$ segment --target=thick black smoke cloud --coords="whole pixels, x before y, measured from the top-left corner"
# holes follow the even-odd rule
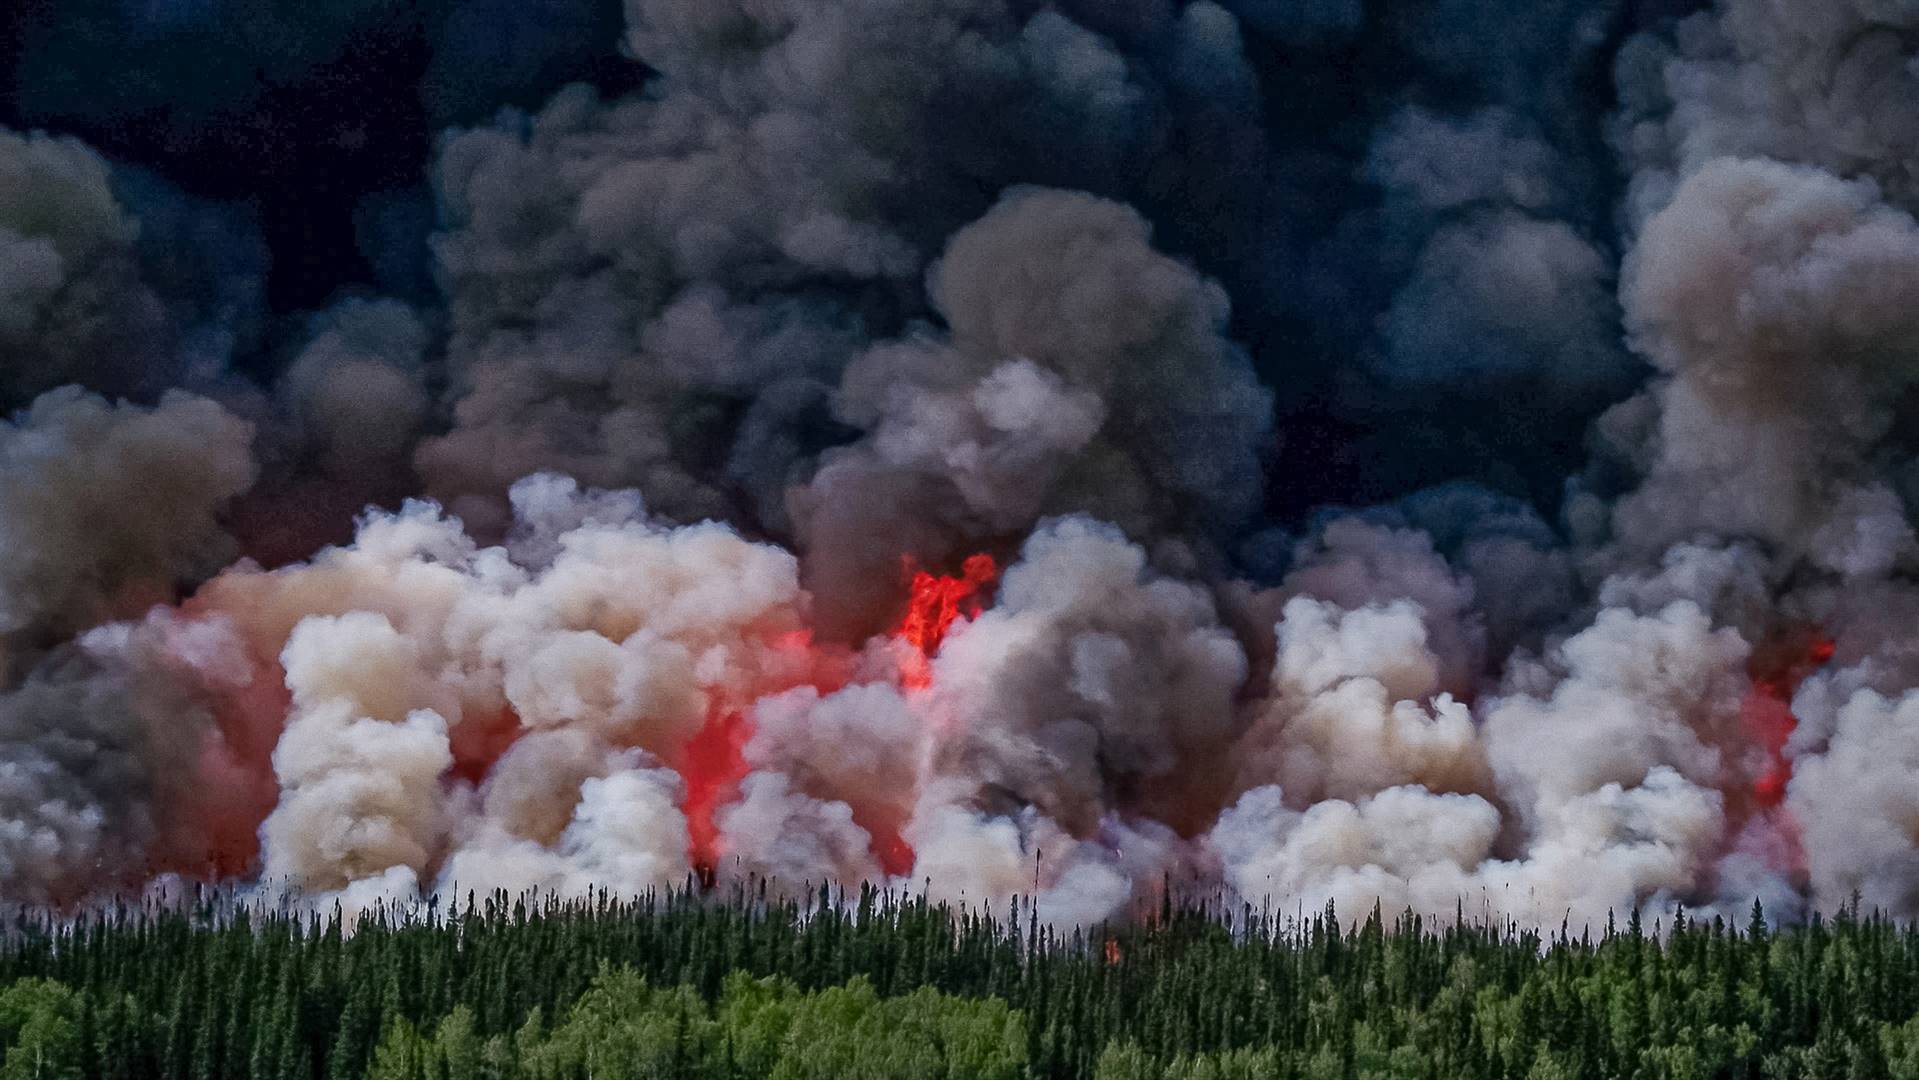
[[[912,881],[974,900],[1034,887],[1058,922],[1120,915],[1174,874],[1264,899],[1452,910],[1462,895],[1544,923],[1634,903],[1826,907],[1856,888],[1895,910],[1919,910],[1906,725],[1917,680],[1913,314],[1919,281],[1912,13],[1899,4],[1181,0],[446,0],[246,9],[215,0],[92,0],[15,8],[0,164],[0,768],[0,897],[62,903],[183,873],[356,899],[465,884],[640,889],[701,872]],[[1005,575],[934,642],[899,626],[911,571],[994,557]]]
[[[441,126],[484,121],[503,104],[537,110],[565,80],[587,78],[608,91],[681,86],[681,105],[703,99],[740,117],[804,117],[817,150],[850,148],[890,175],[864,215],[890,218],[920,264],[1011,184],[1085,190],[1135,206],[1154,222],[1158,244],[1219,280],[1238,301],[1232,328],[1275,393],[1283,430],[1266,502],[1282,518],[1332,500],[1385,498],[1466,473],[1547,501],[1582,456],[1574,431],[1638,377],[1636,362],[1614,343],[1614,157],[1605,141],[1612,57],[1632,26],[1661,14],[1613,4],[1452,4],[1092,2],[1045,7],[1025,2],[892,9],[872,27],[838,13],[773,12],[760,22],[776,33],[858,32],[836,48],[894,51],[884,71],[849,71],[836,119],[769,82],[757,103],[730,86],[701,84],[692,53],[648,46],[645,22],[622,37],[623,14],[611,0],[502,5],[480,0],[233,12],[210,0],[92,0],[17,12],[12,123],[75,131],[130,159],[161,165],[219,198],[256,198],[277,259],[269,281],[279,306],[322,306],[331,289],[361,283],[427,300],[428,155]],[[888,337],[926,310],[913,297],[818,275],[808,285]],[[840,438],[813,396],[792,388],[777,407],[804,429],[796,436],[750,436],[763,454],[796,439],[806,452]],[[860,131],[835,131],[863,95],[895,95]],[[1496,405],[1517,394],[1529,404],[1516,425]],[[942,29],[980,36],[942,54]],[[103,56],[115,56],[116,79],[89,78]],[[925,34],[885,34],[924,16]],[[800,64],[771,77],[819,78]],[[442,218],[461,200],[441,190]]]

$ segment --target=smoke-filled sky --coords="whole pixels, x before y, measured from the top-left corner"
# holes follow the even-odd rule
[[[1030,892],[1061,926],[1149,910],[1167,884],[1265,907],[1489,914],[1552,927],[1638,906],[1809,913],[1850,897],[1911,916],[1919,907],[1919,276],[1919,4],[1906,0],[378,0],[29,0],[0,14],[0,900],[54,905],[221,880],[264,898],[362,902],[465,889],[648,890],[687,881],[876,882],[977,903]]]

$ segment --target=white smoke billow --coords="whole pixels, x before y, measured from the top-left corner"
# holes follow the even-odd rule
[[[1248,34],[1339,44],[1376,16],[1368,3],[1140,3],[1119,14],[978,0],[627,0],[625,47],[656,74],[642,93],[604,100],[583,88],[442,139],[436,162],[438,304],[350,297],[295,327],[270,387],[228,364],[246,305],[180,301],[181,282],[219,276],[155,263],[112,165],[76,141],[0,133],[0,398],[23,407],[0,425],[0,900],[59,906],[184,879],[234,881],[262,896],[348,904],[493,888],[580,895],[757,881],[788,889],[868,882],[976,904],[1027,894],[1058,925],[1133,917],[1173,888],[1283,911],[1323,906],[1593,924],[1634,906],[1806,914],[1851,897],[1919,918],[1919,180],[1919,16],[1907,4],[1734,1],[1613,41],[1618,111],[1583,137],[1504,100],[1518,86],[1558,102],[1576,90],[1553,56],[1593,56],[1607,35],[1567,5],[1545,5],[1498,64],[1431,34],[1413,52],[1493,103],[1461,111],[1407,103],[1380,118],[1358,172],[1378,203],[1338,224],[1321,257],[1380,239],[1380,315],[1356,334],[1351,377],[1438,395],[1463,375],[1546,403],[1614,394],[1551,513],[1469,482],[1281,523],[1260,520],[1285,422],[1286,344],[1241,345],[1234,313],[1323,297],[1233,295],[1096,174],[1193,196],[1193,232],[1284,189],[1180,186],[1179,118],[1262,109]],[[376,505],[291,558],[263,555],[260,524],[347,502]],[[1618,175],[1597,177],[1567,145],[1606,145]]]

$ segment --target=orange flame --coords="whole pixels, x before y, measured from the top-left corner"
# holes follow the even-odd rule
[[[904,839],[897,826],[875,826],[867,829],[870,837],[870,848],[886,874],[893,876],[901,876],[911,871],[915,862],[916,854],[912,846]],[[859,823],[859,815],[855,814],[855,822]]]
[[[1782,644],[1756,650],[1749,667],[1753,685],[1741,706],[1741,718],[1747,732],[1767,754],[1766,766],[1753,781],[1752,790],[1756,801],[1765,809],[1779,806],[1792,776],[1792,764],[1784,749],[1798,723],[1791,710],[1791,699],[1804,679],[1834,656],[1834,642],[1819,632],[1795,634]]]
[[[734,800],[748,770],[743,751],[753,732],[743,713],[719,708],[710,714],[700,732],[687,742],[679,771],[686,789],[682,807],[689,831],[689,857],[702,882],[711,885],[723,852],[715,815],[718,808]]]
[[[450,729],[449,740],[454,763],[450,773],[477,786],[482,782],[495,763],[517,742],[525,730],[517,713],[508,706],[488,713],[470,713]]]
[[[164,808],[161,842],[147,865],[148,874],[177,873],[194,879],[212,881],[246,876],[258,870],[259,828],[279,800],[279,787],[271,761],[292,701],[276,657],[249,652],[247,678],[233,681],[219,680],[205,687],[213,721],[202,733],[193,768],[175,794],[178,803]],[[175,628],[185,628],[197,610],[188,605]]]
[[[1109,965],[1114,965],[1122,962],[1123,956],[1121,947],[1117,939],[1108,937],[1104,944],[1104,960]]]
[[[900,651],[900,682],[906,690],[922,690],[931,685],[931,658],[936,654],[952,626],[960,617],[975,618],[984,607],[986,592],[998,578],[1000,568],[990,555],[976,554],[964,560],[959,577],[938,575],[920,568],[909,555],[901,561],[909,586],[908,604],[891,637],[907,646]],[[914,849],[901,834],[901,821],[873,819],[873,815],[855,812],[855,821],[870,834],[872,852],[886,873],[896,876],[910,871],[916,858]]]
[[[937,652],[952,624],[962,616],[973,618],[984,608],[982,593],[998,579],[999,567],[991,555],[977,554],[965,559],[959,577],[940,576],[915,567],[909,557],[904,566],[911,574],[909,603],[895,635],[912,647],[902,661],[901,682],[907,689],[925,689],[931,682],[930,660]]]

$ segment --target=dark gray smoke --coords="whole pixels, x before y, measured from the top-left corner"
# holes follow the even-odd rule
[[[16,407],[34,394],[73,382],[104,392],[156,394],[170,386],[202,384],[225,369],[237,351],[250,346],[258,332],[264,254],[243,220],[219,207],[187,198],[154,176],[114,167],[79,141],[38,133],[22,135],[0,130],[0,403]]]

